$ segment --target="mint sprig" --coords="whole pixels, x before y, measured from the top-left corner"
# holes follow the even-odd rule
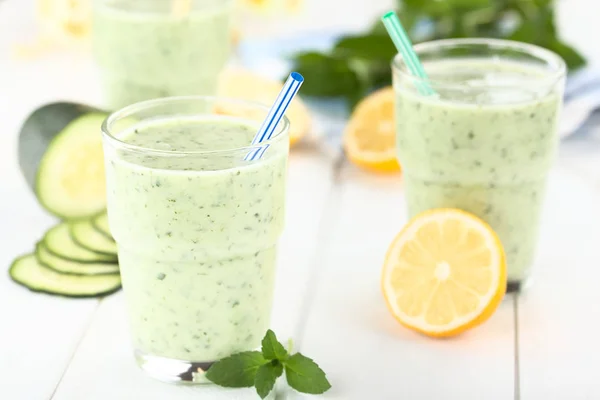
[[[210,367],[206,374],[206,378],[217,385],[225,387],[237,388],[250,387],[254,385],[256,375],[259,368],[268,362],[259,351],[249,351],[236,354],[222,359]]]
[[[250,351],[238,353],[225,358],[215,363],[206,373],[205,377],[210,381],[220,386],[234,388],[255,387],[258,395],[263,399],[271,392],[277,379],[282,375],[284,370],[289,386],[300,392],[310,394],[321,394],[332,388],[324,372],[313,360],[298,353],[292,354],[279,342],[273,330],[268,330],[262,341],[261,351]]]

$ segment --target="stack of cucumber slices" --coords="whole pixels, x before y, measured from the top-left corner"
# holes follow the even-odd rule
[[[106,213],[102,213],[92,218],[60,223],[47,231],[44,236],[36,245],[35,252],[20,257],[15,260],[10,268],[10,275],[14,281],[23,285],[33,291],[72,297],[93,297],[104,296],[118,291],[121,287],[121,282],[117,260],[117,248],[108,228]]]
[[[101,111],[81,104],[60,102],[46,105],[34,111],[23,124],[19,137],[19,161],[22,173],[43,207],[63,221],[48,230],[36,245],[34,252],[17,258],[10,267],[9,273],[13,280],[33,291],[71,297],[99,297],[118,291],[121,287],[116,244],[111,234],[105,209],[106,201],[101,133],[101,125],[107,114]]]

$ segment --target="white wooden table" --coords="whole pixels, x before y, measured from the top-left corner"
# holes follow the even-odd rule
[[[534,285],[524,296],[508,296],[497,313],[483,326],[454,340],[430,340],[400,327],[387,312],[379,288],[380,269],[388,243],[405,222],[402,177],[366,175],[345,162],[306,146],[293,150],[290,161],[287,228],[282,238],[272,326],[281,338],[293,337],[297,348],[316,359],[328,374],[334,388],[322,398],[351,400],[442,399],[479,400],[600,399],[600,234],[600,130],[591,129],[564,142],[557,165],[552,171]],[[138,370],[131,355],[122,293],[100,300],[72,300],[31,293],[10,281],[7,273],[0,273],[0,399],[6,400],[256,399],[251,389],[229,391],[211,387],[178,387],[153,381]],[[16,133],[22,120],[37,105],[62,98],[95,103],[99,97],[89,58],[78,55],[53,56],[37,62],[9,61],[7,44],[19,34],[20,10],[0,5],[0,238],[0,267],[7,269],[14,256],[31,251],[35,240],[55,221],[40,208],[19,173],[16,157]],[[302,397],[283,388],[278,399],[294,399]]]

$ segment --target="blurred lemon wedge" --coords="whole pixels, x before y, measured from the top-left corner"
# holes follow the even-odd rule
[[[262,103],[269,106],[273,104],[283,86],[283,82],[267,78],[252,72],[242,69],[227,69],[221,75],[219,81],[218,94],[220,97],[233,98]],[[300,96],[296,96],[287,110],[286,115],[289,119],[291,124],[290,133],[290,145],[293,145],[306,135],[310,128],[311,124],[311,117],[308,109],[299,97]]]
[[[396,158],[395,142],[394,91],[392,87],[386,87],[375,92],[366,97],[357,105],[352,114],[343,135],[344,148],[349,159],[357,166],[376,172],[394,172],[400,170],[400,166]]]

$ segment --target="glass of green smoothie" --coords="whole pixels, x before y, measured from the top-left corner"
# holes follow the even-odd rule
[[[558,150],[557,121],[562,102],[566,69],[564,61],[557,55],[539,47],[518,42],[488,39],[455,39],[417,44],[414,49],[423,64],[427,78],[418,78],[411,75],[400,54],[393,61],[394,86],[396,94],[397,148],[399,160],[403,167],[408,210],[410,217],[429,208],[458,208],[472,213],[487,221],[498,234],[506,250],[508,273],[508,291],[520,290],[527,282],[533,266],[547,175]],[[418,89],[429,86],[434,93]]]
[[[142,102],[129,106],[109,116],[102,127],[106,170],[109,226],[118,246],[118,255],[136,359],[141,368],[154,378],[173,382],[190,381],[214,362],[233,353],[256,349],[269,326],[275,271],[276,246],[284,225],[285,188],[289,123],[286,117],[279,124],[272,138],[258,145],[249,145],[268,112],[268,107],[252,103],[208,97],[176,97]],[[260,159],[245,161],[246,155],[260,147],[267,148]]]
[[[93,0],[93,47],[106,107],[113,110],[141,101],[163,97],[189,95],[215,95],[218,75],[225,65],[230,55],[231,45],[230,27],[233,10],[233,0]]]

